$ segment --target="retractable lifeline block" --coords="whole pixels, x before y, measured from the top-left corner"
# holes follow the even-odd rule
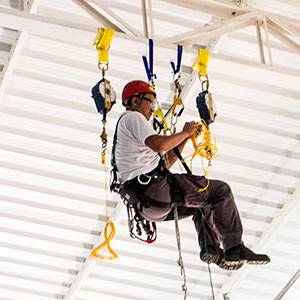
[[[106,159],[107,138],[106,127],[106,116],[107,114],[115,103],[116,98],[116,94],[110,83],[110,81],[105,78],[106,73],[109,67],[109,50],[110,46],[114,33],[115,32],[107,28],[100,27],[94,43],[98,52],[98,67],[101,72],[102,78],[92,89],[92,96],[95,102],[98,112],[103,115],[102,122],[103,126],[103,130],[101,136],[102,146],[101,159],[103,165]]]
[[[207,71],[207,67],[210,56],[209,50],[205,49],[199,49],[197,58],[196,62],[193,66],[193,69],[198,71],[199,80],[201,81],[202,92],[199,93],[196,99],[198,111],[201,118],[205,123],[207,125],[211,124],[215,119],[216,115],[216,108],[213,103],[212,94],[208,91],[209,87],[209,81]]]
[[[101,259],[107,259],[111,260],[118,257],[117,253],[110,247],[110,241],[115,237],[115,227],[113,223],[109,218],[108,213],[107,179],[106,160],[106,154],[107,142],[108,142],[106,130],[107,114],[115,103],[116,98],[116,94],[111,85],[109,80],[105,79],[106,72],[108,71],[109,61],[109,49],[114,33],[115,32],[107,28],[99,27],[97,35],[94,44],[98,53],[98,67],[101,72],[102,79],[93,87],[91,91],[98,113],[103,114],[102,123],[103,126],[101,135],[100,135],[102,143],[101,157],[101,161],[105,166],[105,195],[106,217],[106,225],[104,231],[104,241],[92,250],[91,256],[100,258]]]

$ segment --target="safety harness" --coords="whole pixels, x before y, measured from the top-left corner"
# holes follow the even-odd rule
[[[156,240],[157,234],[157,227],[155,222],[147,220],[141,215],[143,208],[152,206],[162,208],[170,208],[181,204],[182,195],[180,190],[174,180],[173,176],[165,166],[164,160],[161,158],[157,167],[153,170],[145,174],[142,174],[124,183],[120,183],[120,178],[116,162],[115,154],[117,141],[117,135],[119,123],[122,118],[126,113],[123,113],[118,120],[116,126],[113,140],[111,160],[111,182],[110,187],[111,191],[118,193],[123,201],[123,202],[127,208],[129,233],[132,238],[135,238],[148,243],[152,243]],[[146,197],[145,193],[149,185],[159,180],[162,176],[166,176],[169,184],[171,185],[171,195],[172,203],[163,203]]]
[[[123,113],[118,120],[116,126],[113,141],[111,159],[111,182],[110,187],[111,191],[118,193],[123,201],[123,202],[127,208],[128,222],[128,227],[131,238],[135,238],[147,243],[152,243],[156,240],[157,236],[157,228],[155,222],[151,222],[143,218],[139,211],[141,199],[138,195],[142,195],[143,191],[145,191],[145,187],[149,184],[152,179],[152,175],[146,175],[146,181],[140,181],[148,184],[141,184],[135,183],[138,192],[134,193],[130,192],[128,188],[128,184],[121,184],[118,169],[117,167],[115,154],[117,141],[117,134],[119,123],[122,118],[127,113]]]

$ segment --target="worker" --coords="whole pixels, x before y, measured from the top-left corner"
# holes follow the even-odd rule
[[[122,186],[122,192],[128,196],[137,199],[139,212],[144,218],[150,221],[165,221],[174,219],[172,208],[176,203],[179,219],[192,216],[197,231],[200,250],[200,259],[205,262],[217,264],[220,268],[232,270],[239,269],[244,263],[255,264],[265,264],[271,261],[266,254],[256,254],[244,245],[242,241],[243,228],[230,186],[223,181],[211,179],[208,188],[202,192],[197,191],[207,185],[207,179],[203,176],[198,176],[191,174],[171,174],[170,169],[178,158],[173,149],[176,147],[181,152],[190,138],[201,129],[196,122],[186,122],[181,132],[170,135],[158,135],[149,122],[157,106],[156,93],[150,84],[140,80],[134,80],[126,84],[122,93],[122,103],[126,108],[126,112],[121,115],[116,126],[114,148],[112,153]],[[164,153],[165,160],[161,160]]]

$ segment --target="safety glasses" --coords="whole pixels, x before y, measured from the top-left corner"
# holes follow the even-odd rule
[[[156,100],[152,101],[154,100],[148,98],[144,96],[143,95],[142,100],[144,100],[150,103],[152,111],[156,111],[158,108],[158,104]]]

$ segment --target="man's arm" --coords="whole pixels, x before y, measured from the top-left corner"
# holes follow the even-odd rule
[[[178,157],[173,149],[171,150],[170,150],[166,153],[166,157],[167,167],[169,168],[177,161]],[[185,146],[188,139],[185,140],[177,146],[177,150],[178,149],[180,153],[182,152]]]
[[[182,150],[187,140],[193,135],[197,128],[197,126],[195,122],[187,122],[184,126],[182,131],[178,133],[168,136],[153,135],[148,137],[145,142],[146,145],[156,152],[168,152],[174,148],[180,145],[181,149]]]

